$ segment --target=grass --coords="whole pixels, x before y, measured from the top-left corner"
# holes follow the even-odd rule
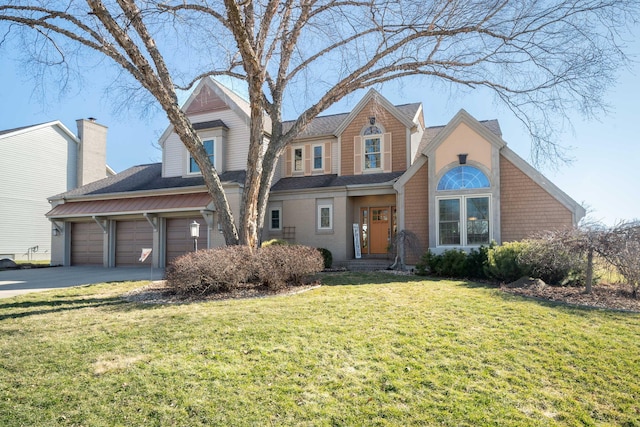
[[[473,283],[423,279],[376,274],[339,273],[322,276],[326,286],[293,296],[174,305],[143,305],[124,301],[118,296],[143,282],[107,284],[41,293],[0,300],[0,426],[212,426],[297,425],[306,426],[491,425],[501,426],[594,425],[640,425],[640,382],[636,379],[640,364],[640,314],[583,309],[524,299]]]

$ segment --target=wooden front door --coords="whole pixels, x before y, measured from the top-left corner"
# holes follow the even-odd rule
[[[386,254],[388,251],[390,233],[389,208],[385,207],[386,208],[370,208],[371,215],[370,218],[369,249],[371,254]]]

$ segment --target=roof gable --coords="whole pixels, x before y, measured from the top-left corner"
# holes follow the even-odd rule
[[[348,126],[371,101],[378,103],[381,107],[385,109],[404,125],[408,128],[412,128],[415,127],[415,123],[399,110],[400,109],[392,104],[378,92],[374,89],[370,89],[354,108],[345,118],[335,131],[334,134],[337,136],[343,133]]]

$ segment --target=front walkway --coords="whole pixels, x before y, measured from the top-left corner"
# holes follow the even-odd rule
[[[55,267],[0,271],[0,299],[28,293],[97,283],[110,282],[144,280],[162,280],[164,273],[163,269],[153,269],[153,271],[148,267],[130,267],[108,268],[88,266],[76,266],[72,267]]]

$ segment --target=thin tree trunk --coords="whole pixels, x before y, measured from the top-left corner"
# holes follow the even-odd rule
[[[585,293],[587,294],[591,294],[592,290],[593,274],[593,248],[589,247],[587,254],[587,263],[586,280],[586,284]]]

